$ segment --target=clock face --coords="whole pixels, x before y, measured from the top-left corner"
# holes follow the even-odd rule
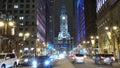
[[[65,20],[65,16],[63,16],[62,19]]]

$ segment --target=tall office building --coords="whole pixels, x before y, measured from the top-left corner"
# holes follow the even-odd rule
[[[90,36],[92,35],[96,35],[97,31],[96,24],[96,9],[95,11],[96,7],[96,1],[94,0],[90,1],[92,0],[75,0],[75,9],[76,23],[76,45],[78,45],[82,43],[84,41],[90,41]]]
[[[46,0],[0,0],[0,11],[1,11],[5,12],[4,11],[7,6],[7,12],[11,13],[10,14],[14,15],[16,22],[16,32],[17,40],[16,38],[17,44],[16,46],[19,46],[19,43],[22,43],[20,44],[23,51],[29,51],[27,50],[34,52],[32,51],[36,51],[37,44],[38,45],[40,45],[36,42],[39,41],[36,39],[40,39],[40,42],[45,42],[46,32]]]
[[[49,43],[53,44],[54,40],[54,9],[55,5],[53,4],[55,4],[55,0],[47,0],[46,13],[46,40],[49,45]]]

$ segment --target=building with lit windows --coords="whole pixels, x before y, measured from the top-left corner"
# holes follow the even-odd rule
[[[97,2],[96,12],[97,14],[97,22],[96,20],[98,30],[99,38],[99,52],[102,53],[113,53],[116,59],[118,59],[119,54],[118,54],[120,50],[119,47],[120,49],[119,45],[120,45],[119,41],[120,43],[120,35],[119,37],[120,31],[120,13],[119,15],[120,9],[119,10],[120,6],[120,0],[96,0]]]
[[[2,11],[3,13],[7,6],[7,12],[13,15],[14,15],[14,17],[16,21],[16,46],[18,46],[18,48],[21,48],[19,49],[14,50],[17,52],[18,52],[20,51],[16,51],[18,50],[22,49],[21,50],[20,52],[26,52],[24,53],[32,52],[36,52],[36,47],[38,46],[37,39],[41,39],[40,40],[41,43],[47,41],[45,40],[46,36],[46,0],[0,0],[0,11]]]
[[[75,9],[76,23],[76,45],[78,45],[82,43],[84,41],[89,41],[90,40],[90,36],[93,35],[93,36],[97,34],[96,21],[95,22],[96,18],[96,12],[95,14],[96,10],[96,1],[94,0],[90,1],[92,0],[75,0]]]

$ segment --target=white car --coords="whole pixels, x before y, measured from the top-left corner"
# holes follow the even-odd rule
[[[0,53],[0,68],[7,68],[11,67],[16,68],[18,63],[18,61],[16,55],[13,53]]]
[[[84,54],[75,54],[73,57],[73,63],[85,63],[85,58]]]

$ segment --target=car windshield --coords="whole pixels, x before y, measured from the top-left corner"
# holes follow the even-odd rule
[[[45,60],[49,58],[49,56],[38,56],[37,58],[40,60]]]
[[[28,55],[24,55],[26,56],[22,56],[21,58],[33,58],[35,56]]]
[[[0,59],[3,59],[5,55],[0,55]]]
[[[80,57],[85,55],[81,54],[76,54],[75,56],[76,56]]]

